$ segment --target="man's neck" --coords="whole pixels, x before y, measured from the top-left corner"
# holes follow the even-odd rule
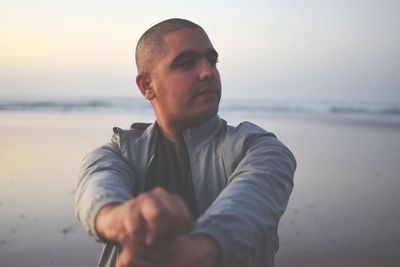
[[[178,142],[178,141],[183,139],[183,130],[185,130],[181,127],[175,126],[171,126],[171,124],[163,123],[163,121],[161,121],[157,120],[157,124],[163,136],[169,140],[174,143]]]

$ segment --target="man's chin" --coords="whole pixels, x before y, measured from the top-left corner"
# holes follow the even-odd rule
[[[208,109],[201,110],[201,111],[195,114],[193,114],[188,118],[187,119],[187,124],[186,122],[187,127],[185,128],[194,128],[198,126],[215,116],[218,112],[218,104],[216,107]]]
[[[210,119],[215,116],[218,112],[218,106],[205,110],[196,117],[198,117],[197,122],[198,120],[198,124],[200,124]]]

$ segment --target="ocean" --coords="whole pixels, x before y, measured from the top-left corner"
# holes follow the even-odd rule
[[[362,122],[371,123],[377,123],[391,126],[400,127],[400,102],[384,103],[317,101],[293,101],[273,100],[251,99],[227,99],[225,98],[221,100],[219,113],[223,116],[233,116],[237,115],[263,118],[268,117],[308,119],[333,120],[339,120],[358,123]],[[118,114],[119,113],[140,113],[149,115],[153,113],[151,105],[143,99],[131,97],[102,97],[100,98],[72,98],[34,99],[8,98],[0,99],[0,111],[31,112],[46,112],[51,113],[55,112],[68,113]]]

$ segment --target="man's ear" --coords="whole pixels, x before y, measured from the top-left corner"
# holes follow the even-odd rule
[[[150,101],[151,100],[155,97],[155,94],[151,84],[150,78],[148,75],[144,74],[138,74],[136,78],[136,83],[141,93],[146,99]]]

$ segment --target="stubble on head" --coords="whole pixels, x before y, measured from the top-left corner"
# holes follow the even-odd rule
[[[164,40],[165,35],[169,33],[174,32],[183,28],[202,29],[199,25],[187,20],[175,18],[173,18],[161,22],[153,26],[144,33],[139,40],[137,46],[136,45],[135,57],[138,75],[147,75],[152,73],[154,66],[158,60],[164,56],[168,51],[167,45]]]

